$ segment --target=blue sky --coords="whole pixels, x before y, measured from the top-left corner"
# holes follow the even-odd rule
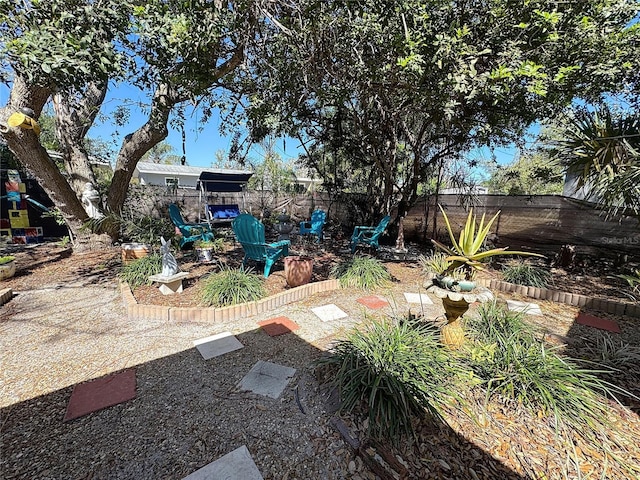
[[[231,136],[221,136],[220,131],[221,121],[218,115],[213,115],[205,125],[201,123],[201,114],[197,111],[187,112],[184,129],[186,137],[185,146],[187,162],[189,166],[211,167],[211,163],[215,160],[215,151],[220,150],[229,151],[231,144]],[[108,118],[101,121],[97,121],[89,132],[89,136],[99,138],[110,142],[115,140],[115,145],[119,148],[125,135],[134,131],[144,124],[147,118],[145,112],[138,108],[131,108],[129,122],[125,127],[117,127]],[[124,102],[130,104],[139,103],[149,105],[149,99],[139,90],[126,84],[109,90],[101,111],[102,116],[109,117],[113,109]],[[279,141],[276,145],[276,150],[285,161],[298,157],[298,141],[290,139],[285,142]],[[182,155],[182,134],[180,130],[169,125],[169,135],[166,140],[174,149],[176,155]],[[258,156],[257,151],[252,151],[249,156]]]
[[[100,138],[110,143],[115,151],[120,147],[124,136],[136,130],[146,121],[146,115],[144,110],[135,104],[149,105],[149,99],[139,90],[129,85],[122,85],[110,89],[101,110],[101,114],[88,133],[89,137]],[[224,136],[220,134],[220,118],[216,115],[212,116],[206,124],[202,124],[199,111],[187,113],[185,125],[186,140],[185,145],[187,161],[189,166],[210,167],[215,159],[215,151],[220,150],[228,152],[231,145],[231,136]],[[298,140],[293,139],[286,139],[286,141],[279,140],[276,144],[276,150],[284,161],[289,161],[295,159],[301,151]],[[117,127],[111,120],[111,115],[115,108],[124,103],[131,104],[129,122],[123,127]],[[170,125],[167,141],[174,149],[176,155],[182,155],[182,135],[180,130]],[[512,162],[517,154],[517,148],[502,147],[494,150],[499,163],[504,164]],[[487,149],[478,149],[470,154],[472,158],[481,159],[489,159],[492,153]],[[3,84],[0,88],[0,105],[4,105],[8,100],[9,91]],[[255,147],[248,156],[260,159],[259,148]]]

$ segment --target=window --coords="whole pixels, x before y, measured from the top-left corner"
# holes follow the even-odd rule
[[[167,188],[167,193],[171,193],[175,194],[179,185],[179,179],[175,177],[165,177],[165,184]]]

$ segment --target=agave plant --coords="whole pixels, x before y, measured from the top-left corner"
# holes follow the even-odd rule
[[[444,274],[449,274],[459,269],[464,271],[466,279],[471,279],[475,270],[484,270],[483,260],[501,255],[543,256],[535,253],[508,250],[508,247],[498,248],[483,251],[482,249],[492,225],[499,216],[500,212],[496,213],[489,221],[485,223],[485,215],[483,214],[479,225],[477,225],[476,218],[473,214],[473,209],[470,210],[464,227],[461,231],[457,241],[455,237],[449,220],[443,208],[439,205],[443,215],[448,233],[453,246],[449,248],[436,240],[432,239],[433,244],[448,255],[446,260],[451,263]]]

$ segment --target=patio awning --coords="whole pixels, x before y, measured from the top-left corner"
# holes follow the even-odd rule
[[[200,174],[197,185],[198,190],[206,192],[242,192],[252,174],[254,173],[249,172],[227,173],[204,171]]]

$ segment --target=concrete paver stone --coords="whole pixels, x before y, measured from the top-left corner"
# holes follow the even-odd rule
[[[319,307],[316,307],[311,309],[313,313],[317,316],[324,322],[335,320],[342,318],[346,318],[348,315],[338,307],[334,304],[330,304]]]
[[[224,332],[219,334],[194,341],[193,343],[205,360],[210,359],[245,347],[239,340],[229,332]]]
[[[526,302],[511,300],[507,300],[508,310],[518,312],[522,312],[528,315],[533,315],[542,316],[543,314],[538,304]]]
[[[408,304],[409,303],[413,303],[431,305],[434,304],[427,294],[414,293],[410,293],[404,292],[404,296]]]
[[[182,480],[263,480],[263,477],[255,464],[246,446],[244,445],[212,462],[187,476]]]
[[[249,391],[253,393],[270,397],[276,399],[280,396],[291,379],[296,374],[296,369],[260,360],[251,369],[242,379],[236,387],[240,391]]]

